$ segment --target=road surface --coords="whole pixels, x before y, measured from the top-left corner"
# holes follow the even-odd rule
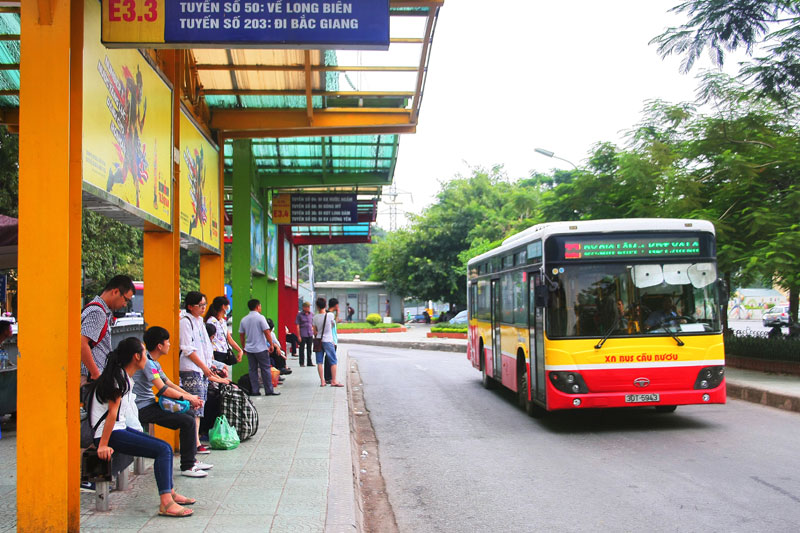
[[[679,407],[674,414],[656,414],[652,408],[555,413],[542,420],[531,419],[516,406],[513,394],[482,389],[479,372],[471,368],[463,354],[348,345],[349,356],[357,358],[366,402],[379,443],[380,461],[389,496],[401,532],[590,532],[607,531],[800,532],[800,415],[733,399],[727,405]]]

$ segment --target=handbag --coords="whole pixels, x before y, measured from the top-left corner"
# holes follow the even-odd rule
[[[323,351],[322,342],[322,334],[323,336],[327,318],[327,311],[323,323],[322,329],[320,333],[320,337],[314,337],[312,343],[312,352],[318,353]]]
[[[236,357],[233,353],[230,347],[227,352],[214,351],[214,359],[226,365],[233,365],[238,362]]]
[[[171,398],[161,395],[158,400],[158,404],[161,409],[166,412],[175,413],[179,414],[188,412],[190,408],[190,403],[185,400],[180,400]]]

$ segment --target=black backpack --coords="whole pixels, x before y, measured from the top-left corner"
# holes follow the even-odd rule
[[[81,448],[89,448],[94,446],[94,435],[97,429],[102,422],[109,415],[107,410],[100,418],[96,424],[92,425],[90,420],[91,410],[95,397],[96,382],[92,382],[81,387],[81,395],[83,399],[84,409],[87,415],[81,420],[80,441]]]

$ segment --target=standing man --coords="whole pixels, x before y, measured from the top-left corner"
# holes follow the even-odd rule
[[[347,321],[348,323],[352,323],[354,314],[355,312],[354,308],[347,302],[346,307],[346,313]]]
[[[248,303],[249,313],[241,320],[239,329],[240,339],[240,345],[243,346],[248,359],[248,366],[252,392],[252,396],[260,396],[259,381],[259,369],[263,380],[266,396],[281,394],[273,389],[272,384],[271,365],[269,349],[271,344],[271,336],[266,319],[261,313],[262,307],[259,299],[251,299]]]
[[[310,310],[310,302],[304,301],[302,304],[302,309],[298,314],[296,318],[296,323],[298,326],[299,334],[301,339],[300,344],[299,355],[300,367],[304,366],[304,359],[308,366],[313,366],[312,359],[312,336],[313,338],[312,323],[313,315]]]
[[[386,299],[385,306],[385,316],[387,317],[391,317],[390,300],[388,299]]]
[[[113,312],[126,306],[134,297],[135,289],[132,279],[124,275],[118,275],[109,280],[102,292],[84,307],[81,316],[81,385],[98,378],[105,367],[107,357],[112,349],[110,329],[114,321]]]

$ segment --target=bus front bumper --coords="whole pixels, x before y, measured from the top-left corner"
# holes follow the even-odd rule
[[[654,406],[706,404],[726,404],[726,385],[724,378],[720,385],[712,389],[699,389],[675,391],[664,390],[650,391],[643,389],[621,393],[602,393],[566,394],[549,385],[547,393],[547,410],[554,410],[592,408],[639,407]]]

